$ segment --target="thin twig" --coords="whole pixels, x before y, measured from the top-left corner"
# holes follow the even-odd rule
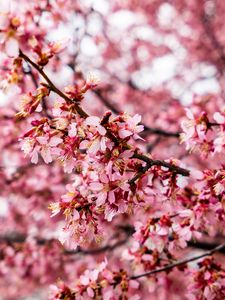
[[[79,249],[72,251],[74,250],[66,250],[65,249],[64,254],[69,255],[74,255],[78,254],[87,255],[95,255],[99,254],[103,252],[112,251],[117,248],[123,245],[128,242],[129,236],[127,236],[127,237],[118,241],[111,245],[109,244],[105,245],[105,246],[93,249],[87,249],[77,248]]]
[[[48,84],[50,89],[61,97],[68,103],[70,104],[73,103],[75,109],[80,116],[84,118],[88,117],[88,114],[76,103],[66,95],[54,85],[54,84],[49,78],[46,74],[41,67],[34,62],[20,50],[19,54],[21,58],[22,58],[35,68],[42,76],[46,81]]]
[[[65,99],[66,103],[73,104],[76,111],[81,117],[86,118],[89,116],[80,106],[61,91],[56,87],[46,74],[41,67],[34,62],[26,55],[20,50],[20,57],[24,59],[26,61],[31,65],[41,74],[48,84],[48,87],[54,92],[64,99]],[[189,176],[189,171],[185,169],[175,166],[174,165],[161,160],[153,160],[149,158],[149,157],[142,154],[133,154],[135,155],[131,158],[135,158],[146,162],[148,166],[144,167],[145,172],[146,171],[153,165],[163,166],[167,168],[171,171],[184,176]],[[108,130],[106,135],[116,143],[120,141]],[[135,181],[134,179],[131,180],[132,184],[140,177],[135,177]],[[142,172],[141,172],[140,176],[144,173]]]
[[[153,134],[160,135],[166,137],[172,137],[179,138],[180,134],[180,132],[174,132],[166,131],[162,129],[158,128],[153,128],[148,126],[144,124],[141,124],[145,127],[144,128],[143,134],[149,133],[147,134]],[[106,99],[99,90],[95,90],[94,92],[105,106],[110,109],[113,113],[118,114],[122,113],[112,104]]]
[[[204,253],[200,255],[189,258],[175,262],[176,263],[169,264],[161,268],[155,269],[155,270],[144,273],[137,275],[131,276],[130,279],[138,279],[147,276],[153,275],[158,273],[167,271],[172,269],[178,266],[184,265],[190,262],[195,261],[207,256],[210,256],[216,252],[218,252],[224,249],[225,247],[225,243],[216,247],[210,251]]]
[[[90,249],[83,249],[79,247],[75,250],[73,250],[63,249],[63,254],[66,255],[75,255],[79,254],[86,255],[96,255],[104,252],[111,251],[112,251],[117,248],[122,246],[127,243],[131,235],[130,232],[126,232],[126,236],[122,239],[119,240],[112,244],[108,244],[104,246],[96,248]],[[0,236],[0,242],[5,242],[9,244],[19,243],[20,244],[25,242],[27,237],[23,235],[13,234],[11,235]],[[57,241],[59,240],[52,239],[36,238],[36,241],[37,245],[41,246],[46,245],[55,241],[59,242]]]
[[[140,153],[135,153],[132,157],[132,158],[136,158],[145,162],[146,162],[147,165],[145,166],[149,168],[155,165],[157,166],[161,166],[167,168],[171,171],[178,174],[185,176],[189,176],[190,175],[190,171],[186,169],[176,166],[170,163],[166,162],[162,160],[154,160],[145,155],[139,154]]]

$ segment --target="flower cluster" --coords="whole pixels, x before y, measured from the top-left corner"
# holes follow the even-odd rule
[[[225,296],[225,271],[223,267],[219,264],[215,262],[214,258],[207,258],[197,264],[199,265],[199,269],[191,271],[192,281],[193,281],[190,287],[189,286],[190,292],[190,297],[198,299],[206,300],[211,299],[223,299]]]
[[[9,5],[10,5],[9,1],[4,4],[2,3],[3,1],[2,0],[0,5],[1,11],[1,21],[0,25],[1,39],[0,41],[1,45],[1,49],[3,48],[6,53],[9,57],[17,57],[19,53],[19,40],[18,42],[19,36],[19,28],[21,24],[20,18],[15,15],[10,13]]]
[[[191,210],[187,209],[171,216],[168,215],[164,215],[160,217],[151,218],[143,222],[137,222],[135,225],[135,232],[133,236],[136,242],[130,250],[126,249],[123,254],[123,259],[132,261],[136,267],[139,266],[143,266],[145,270],[153,270],[157,267],[161,267],[165,265],[165,261],[169,261],[175,259],[180,250],[186,248],[189,241],[193,238],[200,237],[201,235],[194,227],[194,217]]]
[[[30,46],[34,53],[38,56],[37,60],[37,64],[42,67],[48,64],[49,60],[54,56],[62,51],[63,51],[66,46],[67,41],[49,42],[47,46],[41,45],[35,37],[31,37],[28,42]]]
[[[57,146],[63,142],[59,135],[57,131],[51,129],[47,120],[48,119],[43,119],[39,120],[31,121],[34,126],[31,130],[26,133],[23,139],[21,139],[21,147],[25,154],[31,156],[31,162],[37,164],[38,162],[38,157],[39,153],[40,153],[45,163],[50,163],[53,161],[53,157],[59,155],[61,151]]]
[[[202,156],[206,157],[209,153],[213,153],[213,154],[222,152],[225,145],[225,139],[224,141],[225,133],[225,115],[224,111],[220,112],[215,112],[213,116],[214,122],[210,122],[206,113],[204,112],[198,115],[194,115],[191,110],[187,109],[187,115],[186,113],[187,118],[181,124],[182,129],[184,133],[181,133],[181,141],[186,143],[186,149],[191,151],[198,150]]]
[[[225,229],[225,163],[223,155],[225,145],[224,76],[223,34],[225,6],[224,1],[148,1],[106,1],[48,0],[32,1],[0,0],[0,56],[1,98],[0,121],[1,129],[0,150],[0,186],[1,190],[0,205],[0,296],[7,300],[22,298],[37,291],[41,298],[46,299],[47,284],[51,284],[50,299],[78,300],[87,299],[125,300],[152,299],[209,299],[216,300],[224,298],[224,267],[215,262],[210,256],[218,251],[224,252],[225,244],[217,245],[224,241]],[[217,94],[198,97],[192,84],[212,77],[219,87]],[[160,69],[164,62],[172,62],[170,54],[179,59],[179,71],[167,77]],[[183,97],[178,92],[188,86],[188,94],[192,94],[192,103],[184,118]],[[103,80],[97,90],[98,80],[89,70],[96,72]],[[187,148],[179,146],[180,124],[183,132],[181,138]],[[204,257],[208,257],[198,264],[188,264]],[[63,35],[66,39],[61,42],[56,40]],[[207,159],[201,160],[196,150]],[[144,77],[147,73],[151,74],[147,81]],[[121,19],[127,14],[126,23]]]
[[[21,111],[16,114],[16,119],[19,120],[23,118],[27,117],[36,111],[38,111],[39,108],[42,109],[41,102],[44,98],[45,97],[49,95],[49,91],[48,88],[44,87],[43,87],[36,89],[35,93],[31,94],[33,93],[26,94],[22,97],[21,106]]]
[[[118,272],[112,272],[107,266],[107,261],[100,263],[94,270],[86,270],[80,277],[77,283],[74,287],[70,288],[60,281],[58,285],[53,285],[51,288],[51,294],[49,299],[53,300],[62,299],[67,299],[71,300],[76,299],[98,299],[96,298],[105,299],[127,299],[136,300],[140,299],[138,292],[139,288],[139,284],[137,281],[129,279],[125,270],[121,270]]]

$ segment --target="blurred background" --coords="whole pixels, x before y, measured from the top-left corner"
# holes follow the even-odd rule
[[[192,104],[206,111],[215,111],[224,104],[225,30],[225,1],[213,0],[84,0],[72,0],[8,1],[1,0],[1,18],[6,15],[10,18],[17,16],[20,20],[20,25],[15,34],[24,52],[36,59],[38,54],[28,50],[35,38],[43,47],[49,43],[59,41],[65,45],[65,49],[51,59],[45,68],[48,75],[59,88],[63,90],[65,86],[72,85],[83,78],[93,76],[98,78],[99,84],[95,90],[88,92],[83,102],[84,109],[93,114],[101,116],[106,110],[110,110],[115,114],[124,111],[132,115],[138,113],[142,116],[145,126],[145,143],[139,142],[141,147],[161,160],[173,156],[187,163],[191,160],[193,166],[200,168],[211,165],[212,161],[200,161],[197,155],[188,156],[179,140],[180,125],[177,120],[185,116],[184,108]],[[47,246],[42,247],[35,239],[57,239],[59,230],[64,222],[59,219],[50,219],[48,204],[57,200],[65,191],[64,187],[72,178],[65,175],[59,165],[53,164],[47,166],[42,163],[32,167],[19,148],[18,139],[29,127],[29,122],[25,121],[12,125],[13,115],[18,111],[21,95],[30,91],[42,81],[36,73],[31,71],[27,64],[23,64],[24,79],[18,78],[16,67],[8,57],[3,48],[0,54],[1,72],[1,81],[0,103],[1,111],[1,170],[0,222],[1,226],[0,265],[0,300],[45,299],[49,284],[53,283],[60,276],[70,277],[70,273],[75,271],[70,259],[61,257],[60,245],[56,240],[50,251]],[[54,106],[55,96],[50,95],[47,104],[47,112]],[[5,27],[0,23],[0,29]],[[7,76],[5,70],[10,70]]]

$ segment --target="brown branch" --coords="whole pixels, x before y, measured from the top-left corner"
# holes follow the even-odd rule
[[[184,265],[190,262],[195,261],[207,256],[210,256],[216,252],[218,252],[225,249],[225,243],[216,247],[210,251],[204,253],[200,255],[189,258],[175,262],[176,263],[169,264],[161,268],[155,269],[155,270],[144,273],[137,275],[131,276],[130,279],[138,279],[143,277],[153,275],[162,272],[168,271],[176,267]]]
[[[154,160],[145,155],[139,154],[140,153],[135,153],[132,157],[132,158],[136,158],[145,162],[146,162],[146,166],[130,180],[131,185],[132,184],[142,175],[150,168],[155,165],[158,166],[166,167],[167,168],[174,173],[179,174],[183,176],[188,176],[190,175],[190,171],[186,169],[176,166],[170,163],[168,163],[162,160]]]
[[[219,72],[222,76],[223,72],[223,70],[225,63],[225,54],[223,45],[217,40],[215,33],[212,26],[212,22],[210,21],[210,17],[203,13],[202,16],[202,23],[205,34],[209,39],[211,43],[211,46],[217,51],[220,61],[220,62],[217,66],[217,68]]]
[[[129,236],[127,236],[127,237],[118,241],[111,245],[109,244],[105,245],[105,246],[94,249],[87,249],[77,248],[79,249],[72,251],[74,250],[66,250],[65,249],[64,254],[69,255],[74,255],[78,254],[87,255],[95,255],[99,254],[103,252],[112,251],[117,248],[126,244],[129,239]]]
[[[187,242],[188,246],[188,247],[193,248],[204,250],[212,250],[217,247],[219,243],[214,242],[210,243],[211,242],[197,241],[192,240]],[[225,254],[225,248],[224,248],[219,251],[219,252]]]
[[[66,102],[74,105],[76,111],[81,117],[86,118],[89,116],[80,106],[61,91],[56,87],[46,74],[41,67],[34,62],[20,50],[20,57],[24,59],[26,61],[31,65],[41,74],[48,84],[48,87],[54,92],[64,99],[65,99]],[[146,162],[147,164],[145,168],[144,166],[144,172],[146,172],[150,167],[154,165],[163,166],[167,168],[171,171],[184,176],[189,176],[189,171],[185,169],[175,166],[164,161],[158,160],[153,160],[146,156],[142,154],[134,154],[133,158],[137,158],[138,159]],[[119,143],[119,140],[110,132],[112,131],[107,130],[107,136],[117,144]],[[143,173],[144,175],[143,171],[138,175],[140,176],[135,176],[135,179],[131,179],[131,180],[132,185]]]
[[[75,250],[73,250],[63,249],[63,254],[66,255],[75,255],[79,254],[86,255],[97,255],[104,252],[111,251],[115,250],[115,249],[120,247],[127,243],[131,235],[131,232],[123,232],[127,235],[124,238],[119,240],[112,244],[108,244],[104,246],[96,248],[90,249],[83,249],[79,247]],[[25,242],[26,240],[26,236],[24,235],[16,234],[12,234],[10,235],[0,236],[0,242],[4,242],[10,244],[17,244],[15,243],[21,244]],[[52,239],[36,238],[36,242],[38,246],[43,246],[52,242],[57,241],[58,243],[58,239]]]
[[[30,76],[34,85],[37,90],[38,86],[38,82],[34,74],[31,69],[30,65],[28,64],[27,63],[28,67],[28,70],[24,70],[24,72],[25,74]],[[52,116],[48,113],[48,109],[47,105],[45,96],[42,100],[42,104],[43,110],[46,116],[50,119],[52,119]]]
[[[153,128],[148,126],[144,124],[141,124],[145,127],[144,128],[143,134],[145,135],[146,133],[149,134],[154,134],[166,137],[172,137],[179,138],[180,134],[180,132],[174,132],[166,131],[162,129],[158,128]],[[114,105],[110,103],[108,99],[106,99],[99,90],[95,90],[94,92],[105,106],[110,109],[113,113],[118,114],[122,113],[121,112],[121,111],[117,109]]]
[[[30,76],[34,85],[36,89],[38,88],[38,84],[37,79],[36,79],[34,74],[31,69],[29,64],[27,64],[28,68],[28,70],[23,70],[25,74]]]
[[[40,66],[34,62],[20,50],[19,54],[21,58],[22,58],[35,68],[42,76],[46,81],[47,82],[50,89],[61,97],[68,103],[71,104],[72,102],[76,111],[80,116],[84,118],[88,117],[88,114],[76,103],[66,95],[54,85],[54,84],[49,78]]]
[[[85,249],[79,248],[75,250],[70,250],[64,249],[62,254],[69,255],[75,255],[79,254],[88,255],[95,255],[99,254],[103,252],[111,251],[126,244],[135,231],[133,226],[127,225],[117,225],[117,229],[125,234],[124,238],[119,240],[112,244],[108,244],[104,246],[98,248],[90,249]],[[212,243],[200,241],[188,241],[188,247],[193,248],[204,250],[212,250],[217,249],[218,252],[225,254],[225,247],[220,248],[218,249],[219,246],[218,243],[212,242]],[[20,243],[24,243],[26,240],[26,236],[15,233],[10,234],[12,235],[6,235],[0,236],[0,242],[5,242],[9,244]],[[38,245],[42,246],[47,244],[58,240],[53,239],[35,238]],[[173,218],[179,215],[179,213],[175,214],[169,217]],[[160,217],[154,218],[156,222]]]

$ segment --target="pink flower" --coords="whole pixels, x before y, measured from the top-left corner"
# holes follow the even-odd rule
[[[96,203],[97,206],[100,206],[106,204],[105,214],[106,220],[111,221],[113,217],[114,216],[120,212],[121,213],[125,212],[125,207],[123,202],[123,198],[124,192],[129,191],[130,188],[127,182],[123,178],[123,177],[117,174],[117,175],[114,174],[112,179],[111,181],[107,175],[103,173],[99,177],[99,182],[91,182],[90,184],[90,188],[93,193],[91,196],[92,198],[95,197],[97,198]]]
[[[211,152],[212,151],[211,132],[207,130],[209,129],[210,123],[208,120],[206,112],[202,112],[199,116],[195,116],[191,111],[190,109],[186,109],[186,113],[187,119],[183,120],[181,123],[181,127],[183,131],[180,136],[181,140],[181,143],[185,142],[186,145],[186,149],[192,151],[198,148],[202,155],[203,156],[207,156],[209,152]]]
[[[45,163],[51,163],[53,159],[52,160],[52,155],[61,153],[60,152],[60,149],[57,148],[58,145],[64,141],[60,138],[56,136],[54,136],[50,138],[44,136],[44,137],[41,136],[36,138],[40,145],[40,153]]]
[[[52,156],[59,155],[61,150],[57,147],[63,140],[60,138],[56,136],[50,137],[46,135],[47,136],[37,136],[36,138],[32,137],[26,137],[22,140],[21,145],[22,143],[21,149],[24,151],[25,155],[30,155],[32,163],[37,164],[38,162],[38,154],[40,153],[43,159],[46,164],[51,163],[53,159]]]
[[[97,116],[87,117],[84,123],[84,125],[88,126],[88,130],[90,131],[92,135],[89,140],[85,140],[80,143],[80,149],[87,149],[88,153],[92,155],[92,156],[96,154],[98,151],[102,151],[103,153],[106,149],[108,145],[110,148],[112,143],[111,143],[106,136],[106,129],[100,124],[100,120]]]
[[[53,217],[57,215],[61,210],[60,204],[58,203],[51,203],[49,206],[49,208],[52,212],[51,217]]]
[[[69,128],[68,135],[70,137],[75,137],[77,134],[77,124],[73,122],[74,123],[71,123]]]
[[[101,122],[100,118],[99,118],[95,116],[93,116],[86,118],[86,119],[84,123],[86,125],[95,127],[100,135],[104,136],[106,133],[106,129],[101,125],[100,124],[100,120]]]
[[[132,117],[128,116],[125,116],[125,123],[121,123],[119,126],[120,130],[119,128],[118,134],[119,132],[119,137],[124,139],[130,136],[132,136],[136,139],[141,139],[141,137],[137,134],[144,130],[144,126],[142,125],[138,125],[141,121],[141,116],[137,114]]]
[[[179,238],[178,239],[176,242],[179,247],[184,248],[186,247],[187,243],[187,241],[190,241],[192,237],[192,231],[189,226],[182,227],[181,225],[177,223],[173,223],[172,227],[173,231],[177,234]]]
[[[20,21],[19,18],[15,17],[11,17],[9,14],[9,6],[1,4],[1,6],[3,10],[4,11],[0,10],[1,12],[0,19],[1,17],[0,26],[0,43],[4,46],[6,54],[10,57],[17,57],[19,54],[19,45],[17,33],[17,29],[20,25]],[[3,1],[6,2],[8,1]]]
[[[225,113],[221,114],[220,112],[215,112],[213,116],[214,120],[219,124],[225,124]]]
[[[86,286],[87,290],[87,293],[89,297],[93,298],[95,294],[93,288],[98,286],[97,285],[96,283],[100,275],[104,270],[106,267],[107,263],[106,259],[105,261],[98,265],[95,270],[85,270],[85,272],[80,277],[80,283],[85,286]]]
[[[86,81],[86,88],[88,89],[92,89],[96,87],[98,85],[99,81],[98,77],[93,74],[94,73],[89,73],[87,78]]]

